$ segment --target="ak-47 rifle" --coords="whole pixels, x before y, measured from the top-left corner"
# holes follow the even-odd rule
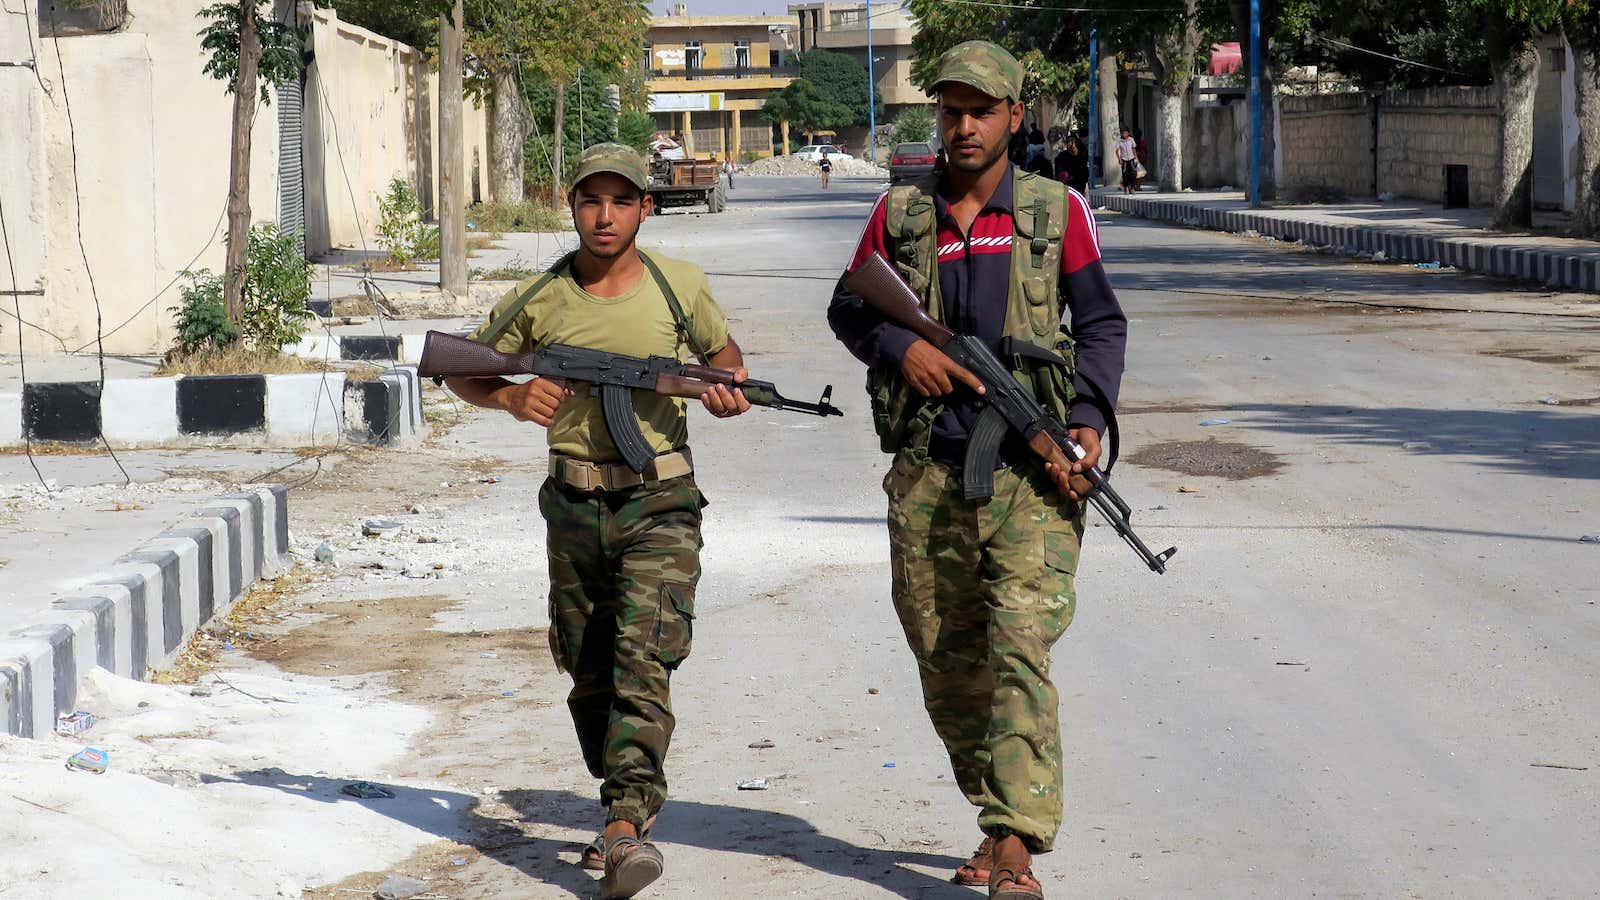
[[[1067,426],[1053,417],[977,337],[957,334],[928,315],[915,293],[880,255],[874,254],[844,281],[844,287],[865,300],[872,308],[944,352],[948,358],[972,372],[987,390],[979,399],[985,405],[971,433],[963,466],[964,494],[969,500],[993,495],[993,476],[1002,439],[1010,430],[1019,433],[1034,453],[1070,474],[1072,464],[1087,456],[1083,448],[1069,436]],[[1158,554],[1150,551],[1134,532],[1130,523],[1131,509],[1113,489],[1102,470],[1092,466],[1073,476],[1075,489],[1087,498],[1154,572],[1164,574],[1166,561],[1178,552],[1174,546]]]
[[[560,344],[549,345],[530,353],[508,354],[467,338],[436,331],[428,331],[418,369],[420,376],[433,378],[532,375],[559,380],[585,382],[600,397],[607,428],[625,463],[636,472],[644,472],[656,455],[643,435],[633,408],[632,390],[644,390],[675,397],[698,398],[715,383],[741,390],[750,404],[826,417],[843,415],[831,402],[832,385],[826,386],[818,403],[799,402],[783,397],[772,383],[750,379],[735,384],[733,372],[684,362],[668,357],[641,358]]]

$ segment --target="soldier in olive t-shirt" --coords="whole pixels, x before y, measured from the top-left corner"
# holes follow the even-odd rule
[[[469,402],[546,426],[551,452],[550,474],[539,493],[550,573],[549,638],[556,664],[574,680],[567,700],[586,765],[600,783],[605,829],[581,855],[584,867],[603,869],[602,898],[629,898],[661,875],[665,859],[649,838],[650,826],[666,799],[665,757],[675,724],[670,702],[670,676],[689,654],[698,581],[701,515],[705,500],[693,478],[684,402],[641,391],[632,393],[640,427],[658,456],[639,474],[622,463],[607,430],[601,404],[585,384],[542,379],[515,384],[500,378],[450,378],[447,385]],[[569,197],[581,246],[540,282],[529,281],[508,294],[473,337],[508,352],[527,353],[554,342],[639,357],[704,355],[710,366],[733,370],[736,383],[745,379],[741,352],[729,332],[727,318],[712,299],[705,274],[691,264],[640,252],[633,241],[651,209],[644,158],[628,147],[603,143],[586,150],[578,160]],[[751,407],[741,391],[718,384],[700,396],[705,409],[719,417],[738,415]]]
[[[693,360],[688,346],[681,336],[660,286],[648,274],[619,296],[599,296],[582,289],[569,268],[521,310],[493,345],[502,352],[523,353],[551,344],[565,344],[639,357],[672,356],[685,361]],[[551,452],[590,462],[615,462],[621,459],[607,430],[598,397],[583,389],[561,403],[547,432]],[[682,304],[690,332],[701,347],[713,355],[725,347],[729,338],[727,317],[712,298],[707,276],[691,263],[651,254]],[[687,444],[686,401],[645,392],[634,392],[634,405],[643,434],[657,454],[678,450]],[[518,285],[497,306],[472,337],[476,341],[535,280],[530,279]]]

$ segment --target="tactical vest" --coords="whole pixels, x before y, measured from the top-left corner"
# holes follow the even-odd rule
[[[1063,243],[1069,208],[1065,185],[1015,168],[1010,280],[1000,359],[1047,410],[1065,423],[1073,395],[1073,340],[1063,315],[1059,287]],[[886,243],[892,264],[922,300],[931,317],[943,321],[938,272],[937,225],[934,198],[938,175],[891,187],[886,198]],[[881,366],[868,369],[867,388],[882,450],[888,454],[908,450],[925,455],[933,422],[945,407],[940,398],[922,398],[902,377],[897,366]],[[1065,365],[1046,363],[1037,356],[1010,350],[1016,343],[1056,354]]]

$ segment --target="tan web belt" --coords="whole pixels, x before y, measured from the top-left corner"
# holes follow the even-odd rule
[[[550,476],[563,483],[582,491],[606,490],[611,491],[629,489],[650,482],[658,482],[690,474],[693,470],[690,452],[686,449],[658,455],[642,473],[636,473],[623,463],[595,463],[552,453],[549,462]]]

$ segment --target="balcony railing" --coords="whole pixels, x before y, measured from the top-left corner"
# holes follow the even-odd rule
[[[754,67],[675,69],[652,69],[647,72],[647,79],[658,79],[673,78],[693,80],[708,80],[795,77],[799,74],[798,66],[778,66],[776,67]]]

